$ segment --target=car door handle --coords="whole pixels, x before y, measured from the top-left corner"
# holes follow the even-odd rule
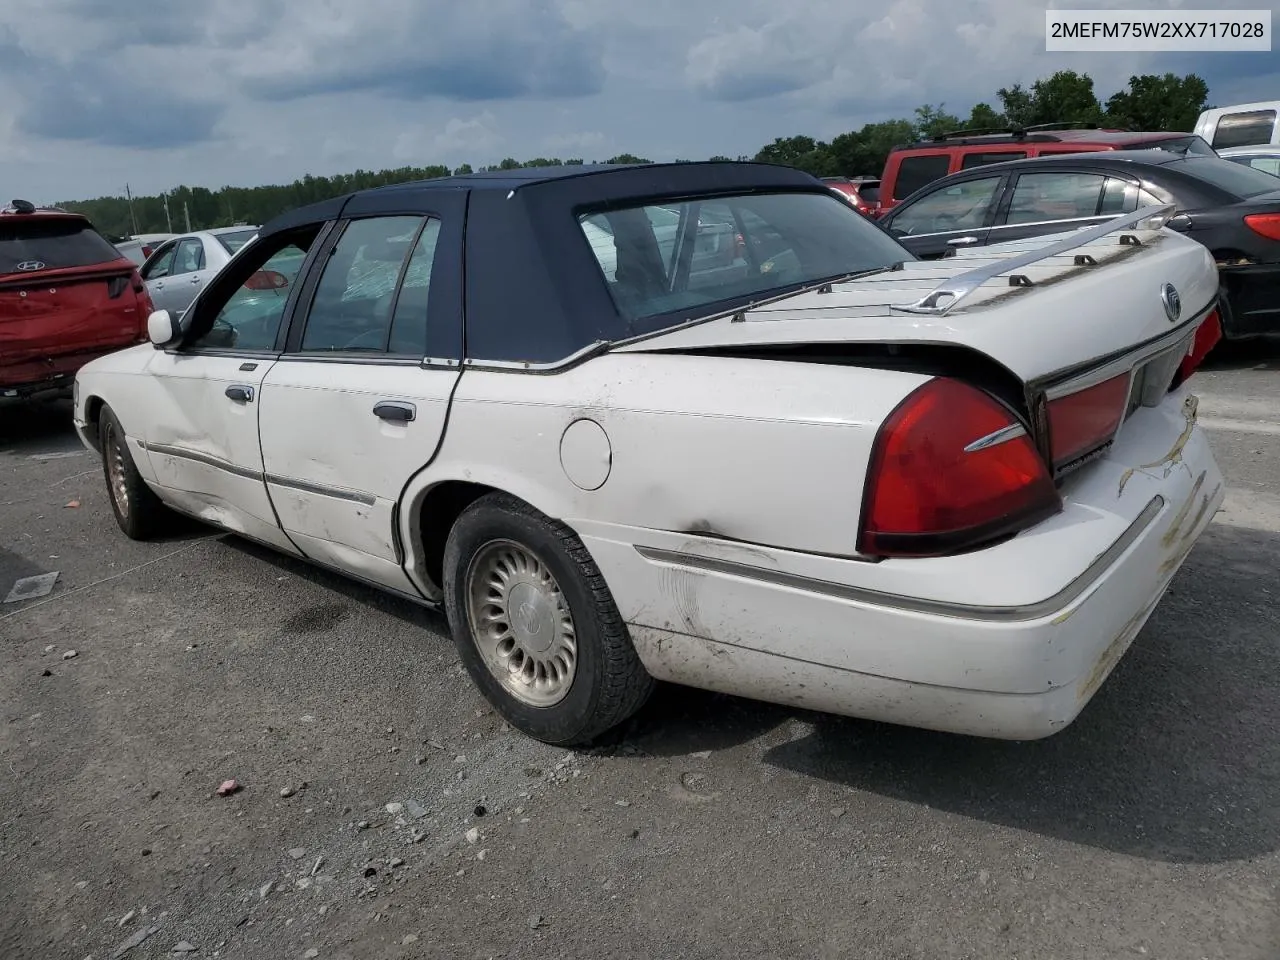
[[[400,402],[386,401],[379,401],[373,408],[374,415],[386,421],[399,422],[409,422],[416,419],[416,408],[413,404]]]
[[[202,278],[197,275],[192,278],[190,282],[194,285],[194,284],[198,284],[202,282]]]
[[[230,399],[234,401],[243,403],[252,402],[254,394],[254,390],[252,386],[244,385],[231,385],[226,388],[225,395]]]
[[[949,246],[962,246],[977,243],[980,239],[975,236],[963,236],[946,241]]]

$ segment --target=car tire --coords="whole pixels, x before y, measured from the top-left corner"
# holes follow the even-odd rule
[[[172,528],[176,517],[160,500],[145,482],[138,471],[128,446],[127,439],[120,422],[109,407],[104,406],[99,417],[100,444],[109,503],[119,527],[130,539],[141,540],[152,539]]]
[[[605,580],[580,539],[569,528],[510,495],[495,493],[482,497],[465,509],[452,527],[445,546],[443,569],[445,606],[453,637],[463,664],[488,701],[513,726],[535,739],[557,746],[585,746],[625,721],[641,708],[656,685],[640,661]]]

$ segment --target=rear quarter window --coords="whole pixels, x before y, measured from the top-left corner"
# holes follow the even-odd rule
[[[121,259],[122,254],[85,221],[57,218],[38,218],[11,220],[0,218],[0,274],[29,272],[32,268],[21,271],[17,269],[19,264],[44,264],[39,269],[53,269],[81,267],[107,263]]]
[[[893,191],[893,198],[900,201],[930,183],[947,175],[951,158],[950,154],[931,154],[929,155],[909,155],[901,158]]]

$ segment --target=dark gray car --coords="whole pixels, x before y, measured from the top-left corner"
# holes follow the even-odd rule
[[[1223,288],[1222,331],[1229,338],[1280,332],[1280,185],[1275,177],[1251,167],[1216,157],[1153,150],[1088,153],[1036,158],[989,165],[945,177],[919,190],[884,216],[879,225],[920,259],[941,258],[956,249],[1019,240],[1088,227],[1145,205],[1174,203],[1178,212],[1168,225],[1207,246],[1217,259]]]

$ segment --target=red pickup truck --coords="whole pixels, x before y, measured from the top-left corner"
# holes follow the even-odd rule
[[[146,323],[153,306],[136,266],[95,230],[88,218],[56,208],[38,208],[26,201],[16,200],[0,210],[0,399],[71,390],[77,369],[98,356],[147,340]]]

